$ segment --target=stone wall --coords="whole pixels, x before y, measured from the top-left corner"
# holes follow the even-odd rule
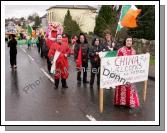
[[[138,54],[143,53],[149,52],[151,54],[149,55],[155,56],[155,41],[153,40],[149,41],[151,40],[139,39],[135,39],[134,37],[134,46],[132,46],[136,49],[137,53],[140,53]]]
[[[133,46],[137,53],[140,54],[148,52],[151,54],[149,55],[155,56],[155,41],[153,40],[140,39],[134,38],[133,42]],[[121,39],[118,41],[118,45],[120,48],[123,42],[123,39]]]

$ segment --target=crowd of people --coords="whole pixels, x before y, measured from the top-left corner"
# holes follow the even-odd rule
[[[100,54],[101,52],[112,51],[117,51],[117,56],[121,56],[132,55],[136,54],[136,53],[132,46],[133,44],[133,38],[129,36],[127,37],[122,45],[122,47],[118,49],[116,42],[114,41],[110,32],[109,31],[105,32],[104,37],[105,42],[102,42],[100,38],[96,36],[92,39],[92,44],[90,45],[89,46],[87,38],[84,33],[80,33],[78,37],[76,35],[72,36],[71,42],[72,46],[70,49],[67,35],[63,34],[58,34],[53,30],[50,35],[39,35],[37,38],[36,44],[38,49],[38,51],[41,55],[41,57],[46,57],[47,61],[48,72],[51,74],[54,74],[55,84],[55,88],[58,89],[59,87],[59,82],[61,79],[62,87],[63,88],[68,88],[67,81],[66,81],[68,78],[70,73],[68,71],[69,65],[68,61],[68,57],[72,54],[74,55],[74,60],[76,64],[77,75],[76,76],[77,82],[85,84],[90,84],[90,88],[93,89],[94,85],[95,77],[97,77],[97,88],[101,87],[100,86]],[[117,105],[123,105],[136,108],[139,107],[139,100],[137,90],[134,84],[127,84],[129,85],[124,85],[116,86],[115,91],[115,95],[114,104]],[[10,47],[10,57],[11,67],[16,67],[17,42],[14,35],[12,38],[8,43],[8,47]],[[91,66],[90,81],[88,81],[87,76],[87,74],[88,62],[90,59]],[[27,43],[28,47],[29,50],[31,46],[31,42],[32,38],[29,38]],[[55,71],[53,72],[51,71],[53,64],[55,67]],[[80,75],[83,74],[83,77]]]

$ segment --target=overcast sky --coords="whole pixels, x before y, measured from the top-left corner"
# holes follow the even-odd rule
[[[36,12],[40,17],[44,15],[46,13],[46,9],[47,9],[51,6],[49,5],[6,5],[5,8],[5,18],[14,17],[18,18],[23,17],[29,17],[27,16],[31,15]]]
[[[40,17],[44,15],[45,15],[46,11],[46,9],[47,9],[53,5],[6,5],[5,8],[5,18],[11,18],[13,17],[18,18],[23,17],[27,18],[30,14],[31,15],[36,12]],[[96,7],[98,6],[93,6]]]

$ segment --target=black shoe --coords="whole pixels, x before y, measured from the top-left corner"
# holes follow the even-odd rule
[[[89,83],[89,81],[83,81],[84,85],[85,84]]]
[[[54,89],[58,89],[58,86],[55,86]]]
[[[62,88],[68,88],[66,81],[66,79],[62,79],[61,82],[62,80]]]
[[[93,85],[90,85],[90,89],[93,89]]]
[[[80,82],[81,82],[81,78],[77,78],[77,81]]]
[[[59,81],[59,79],[55,79],[55,89],[58,89]]]
[[[65,89],[68,88],[67,84],[66,86],[63,86],[61,87]]]
[[[48,73],[51,74],[52,74],[50,69],[49,71],[48,69]]]

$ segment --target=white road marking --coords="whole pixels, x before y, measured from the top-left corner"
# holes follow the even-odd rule
[[[25,53],[27,53],[25,49],[21,48],[24,52]]]
[[[33,61],[35,60],[28,54],[29,58]]]
[[[91,121],[96,121],[96,120],[93,116],[89,115],[86,115],[87,118]]]
[[[42,68],[39,69],[50,79],[50,81],[54,83],[54,79]]]

